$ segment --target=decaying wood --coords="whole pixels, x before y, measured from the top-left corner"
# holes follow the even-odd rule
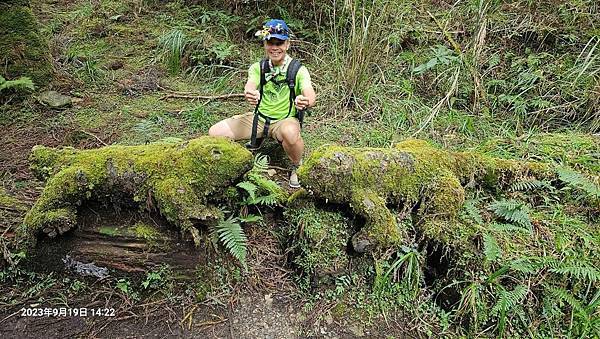
[[[17,231],[19,246],[23,251],[34,246],[39,235],[44,234],[54,237],[76,227],[78,206],[91,199],[113,203],[134,201],[142,208],[157,210],[185,233],[194,234],[194,224],[214,221],[221,219],[222,213],[210,200],[218,200],[225,189],[236,182],[252,165],[252,154],[242,146],[225,138],[202,137],[188,141],[175,143],[160,143],[138,146],[110,146],[92,150],[77,150],[72,148],[56,149],[35,146],[31,156],[32,169],[39,176],[48,180],[42,193]]]

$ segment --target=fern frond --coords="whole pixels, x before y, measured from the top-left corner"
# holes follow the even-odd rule
[[[262,216],[251,214],[248,215],[244,217],[238,217],[238,220],[245,223],[250,223],[260,221],[262,221]]]
[[[559,305],[556,298],[547,293],[543,301],[542,313],[544,317],[548,320],[552,321],[556,321],[564,316],[564,314]]]
[[[252,201],[253,204],[265,205],[270,206],[277,205],[279,202],[278,196],[271,194],[270,195],[257,197],[257,198]]]
[[[246,174],[246,181],[237,184],[237,186],[243,189],[248,193],[248,197],[241,203],[245,205],[264,205],[271,206],[276,205],[284,201],[287,197],[285,190],[276,182],[264,176],[263,173],[268,170],[268,156],[258,154],[254,160],[254,165],[251,171]]]
[[[526,227],[531,228],[531,221],[529,215],[529,209],[525,203],[521,202],[512,199],[506,200],[496,201],[492,203],[488,206],[496,215],[503,218],[508,221],[513,222]]]
[[[498,312],[507,312],[514,307],[520,303],[529,291],[528,287],[524,285],[517,285],[512,291],[508,291],[504,289],[500,290],[498,301],[492,309],[492,314],[498,314]]]
[[[464,207],[467,214],[469,216],[477,223],[479,224],[483,224],[483,220],[480,213],[479,209],[475,206],[478,201],[473,199],[470,199],[465,201]]]
[[[286,193],[284,189],[276,182],[256,173],[250,173],[247,178],[256,185],[259,189],[263,191],[268,195],[274,196],[278,202],[282,202],[286,198]]]
[[[267,155],[259,154],[257,154],[254,159],[253,171],[261,173],[265,172],[269,169],[268,168],[269,159]]]
[[[512,270],[520,272],[527,274],[532,274],[537,272],[546,265],[546,261],[544,258],[536,257],[531,257],[529,258],[521,258],[511,261],[509,265]]]
[[[239,183],[236,186],[241,188],[245,190],[248,194],[250,198],[250,200],[254,200],[255,198],[255,192],[257,191],[258,187],[254,184],[251,182],[247,181],[243,181]]]
[[[534,178],[528,178],[521,180],[514,183],[509,187],[509,190],[514,192],[515,191],[530,191],[544,187],[549,187],[550,183],[546,181],[541,181]]]
[[[247,239],[243,230],[239,222],[237,222],[237,218],[231,216],[227,219],[221,221],[215,226],[215,230],[224,246],[229,250],[231,254],[241,262],[245,266],[245,262],[247,250]]]
[[[508,291],[502,288],[499,293],[499,297],[497,302],[492,309],[491,312],[494,315],[498,315],[498,330],[501,337],[504,332],[506,324],[507,313],[516,309],[516,308],[522,301],[529,291],[528,287],[523,285],[517,285],[513,291]]]
[[[487,233],[483,235],[484,251],[485,256],[486,260],[491,262],[496,260],[501,257],[501,250],[494,237]]]
[[[571,293],[565,289],[561,287],[548,287],[549,294],[555,298],[566,303],[572,307],[575,311],[586,313],[580,301],[575,298]]]
[[[489,205],[487,206],[493,210],[500,209],[513,210],[519,208],[523,203],[513,199],[505,200],[504,199],[499,201],[495,201]]]
[[[555,273],[559,274],[566,275],[572,279],[582,280],[588,280],[591,282],[595,282],[600,281],[600,272],[594,267],[590,265],[585,262],[578,261],[576,262],[567,262],[551,263],[549,271]]]
[[[588,196],[596,199],[600,199],[600,186],[593,182],[582,174],[571,169],[566,167],[561,167],[556,170],[560,180],[575,188],[585,192]]]

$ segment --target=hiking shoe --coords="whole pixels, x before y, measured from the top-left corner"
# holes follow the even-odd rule
[[[300,186],[299,180],[297,174],[297,166],[293,166],[291,172],[289,180],[289,186],[292,188],[299,188]]]

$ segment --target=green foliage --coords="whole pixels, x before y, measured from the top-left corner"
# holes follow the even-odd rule
[[[264,174],[268,171],[268,157],[265,155],[257,154],[254,161],[254,165],[251,171],[246,176],[247,180],[237,184],[237,187],[241,188],[249,195],[241,203],[245,205],[258,205],[273,206],[283,202],[287,197],[286,193],[277,182],[267,178]]]
[[[115,286],[116,288],[129,298],[135,300],[139,300],[140,296],[138,292],[134,289],[132,282],[128,279],[124,278],[120,278],[117,282]]]
[[[452,326],[462,337],[564,337],[595,337],[599,331],[598,298],[597,214],[580,212],[585,199],[598,200],[598,186],[593,176],[599,169],[597,137],[572,131],[598,131],[597,106],[600,43],[594,21],[597,16],[594,1],[558,2],[460,2],[451,6],[438,2],[418,4],[404,1],[278,3],[274,5],[235,0],[227,2],[241,17],[221,9],[223,2],[212,1],[214,9],[178,2],[143,4],[131,20],[127,3],[119,13],[99,13],[96,5],[85,3],[56,20],[61,36],[74,38],[62,25],[86,18],[109,18],[107,30],[111,57],[127,55],[127,63],[134,63],[130,50],[154,48],[173,75],[184,71],[214,92],[230,92],[243,82],[245,68],[263,52],[248,39],[267,13],[281,13],[295,32],[292,54],[308,66],[320,93],[315,122],[330,129],[315,128],[303,130],[309,150],[316,144],[333,142],[385,147],[427,125],[430,138],[449,147],[476,143],[496,132],[501,136],[480,148],[502,157],[562,163],[592,175],[556,171],[566,188],[554,190],[547,181],[527,177],[513,183],[502,196],[488,195],[465,201],[463,221],[475,229],[474,234],[460,232],[463,247],[443,246],[450,267],[430,267],[425,255],[414,248],[401,248],[393,258],[366,266],[364,278],[354,273],[363,257],[344,262],[346,242],[352,229],[352,220],[319,206],[292,214],[289,238],[302,234],[288,248],[303,273],[331,276],[336,303],[355,288],[357,303],[348,306],[368,312],[373,318],[381,317],[383,300],[392,300],[411,316],[416,308],[427,314],[439,312],[441,319],[415,314],[413,324],[434,330],[425,337],[444,336],[438,332]],[[262,220],[247,211],[280,204],[286,195],[266,174],[267,164],[256,159],[256,169],[236,188],[243,200],[238,212],[221,221],[222,231],[213,233],[222,242],[229,241],[233,249],[224,246],[241,261],[243,224]],[[151,115],[140,121],[126,121],[145,143],[182,131],[169,127],[170,121],[162,112],[182,109],[178,100],[163,100],[164,104],[147,108]],[[441,313],[427,296],[440,290],[422,283],[423,272],[442,270],[437,280],[454,279],[461,299],[452,309]],[[119,72],[103,71],[103,55],[69,47],[81,77],[100,83]],[[190,132],[205,132],[214,121],[203,105],[180,111]],[[138,32],[127,31],[137,22],[149,23],[146,46],[131,44]],[[158,272],[148,272],[140,287],[151,290],[166,278]],[[124,278],[117,283],[123,294],[136,295],[131,283]],[[568,134],[538,134],[538,130],[568,129]],[[225,101],[219,105],[220,113],[240,108]],[[74,32],[90,40],[96,33],[88,29]],[[51,284],[49,280],[30,290],[33,296]],[[190,79],[176,78],[175,87],[186,88]],[[133,74],[145,65],[138,64],[122,73]],[[151,38],[166,27],[174,27],[158,39]],[[443,227],[462,230],[463,225],[449,223]],[[126,49],[112,43],[121,39],[129,45]],[[0,280],[9,280],[7,271],[2,271]],[[375,287],[373,295],[364,291],[368,286]],[[576,199],[562,199],[570,192]],[[52,42],[60,48],[60,39]],[[144,14],[155,16],[147,21]]]
[[[524,227],[531,228],[531,222],[529,214],[529,207],[525,203],[512,199],[504,200],[496,201],[488,205],[488,208],[494,212],[498,216],[508,221],[513,222],[519,225]]]
[[[505,290],[504,288],[500,288],[498,295],[497,301],[491,311],[491,315],[494,315],[498,317],[498,333],[500,337],[504,335],[508,318],[508,314],[519,315],[524,315],[521,305],[522,301],[529,292],[529,288],[524,285],[518,285],[511,291]]]
[[[558,163],[570,167],[589,173],[594,173],[600,171],[600,155],[597,151],[600,146],[600,139],[592,135],[571,131],[564,131],[561,133],[528,133],[520,137],[510,136],[490,138],[486,141],[477,145],[478,150],[488,154],[505,158],[511,158],[531,160],[539,160]],[[529,180],[525,178],[521,180]]]
[[[31,9],[29,1],[1,1],[0,6],[0,62],[3,76],[7,78],[16,78],[21,76],[25,76],[32,79],[38,86],[43,86],[51,80],[53,71],[51,56],[46,37],[40,33],[38,22]]]
[[[237,46],[226,41],[222,41],[210,45],[205,48],[202,52],[202,54],[198,54],[194,56],[194,60],[204,64],[225,64],[226,62],[239,54]]]
[[[205,105],[199,105],[189,110],[183,111],[185,121],[191,128],[193,132],[207,132],[210,127],[216,122],[213,116],[210,115],[207,110]]]
[[[453,51],[445,46],[441,45],[436,46],[431,48],[432,54],[432,58],[424,64],[419,65],[412,70],[416,75],[420,75],[426,72],[439,66],[444,66],[446,67],[459,60],[459,58],[455,55]]]
[[[549,271],[555,273],[566,276],[575,281],[588,281],[594,283],[600,281],[600,273],[597,268],[591,265],[583,260],[578,260],[574,261],[549,261],[546,266],[549,267]]]
[[[13,89],[22,90],[34,90],[35,88],[33,81],[28,77],[21,77],[17,79],[13,80],[6,80],[4,77],[0,76],[0,91],[13,88]]]
[[[417,249],[404,246],[396,253],[397,257],[385,272],[381,276],[377,274],[375,278],[373,289],[378,293],[384,292],[392,283],[400,282],[403,289],[405,289],[412,298],[416,298],[419,292],[423,281],[422,264],[422,257]],[[376,273],[381,271],[376,269]]]
[[[22,251],[16,252],[4,251],[7,245],[4,236],[0,236],[0,244],[3,249],[3,259],[9,264],[0,271],[0,283],[5,283],[8,281],[17,279],[23,275],[27,273],[22,270],[19,264],[22,261],[26,258],[26,253]]]
[[[557,168],[557,173],[560,180],[566,183],[570,186],[575,188],[585,193],[587,197],[594,199],[600,199],[600,186],[587,178],[583,175],[569,168],[565,167]]]
[[[569,325],[569,334],[573,337],[585,338],[597,336],[600,331],[600,316],[597,311],[600,307],[600,290],[598,290],[587,304],[579,299],[566,289],[559,287],[548,287],[549,297],[553,299],[550,303],[557,306],[557,311],[565,305],[571,307],[571,317]]]
[[[464,205],[464,209],[468,216],[474,221],[478,224],[483,224],[483,220],[479,210],[476,206],[476,204],[480,202],[478,200],[470,199],[466,199]]]
[[[147,272],[145,279],[141,283],[141,287],[145,290],[161,290],[168,291],[172,289],[172,277],[173,273],[168,265],[162,265],[156,270]]]
[[[228,219],[219,221],[212,231],[214,233],[213,237],[217,237],[235,258],[239,260],[242,265],[246,268],[247,238],[239,222],[239,219],[231,216]]]
[[[498,244],[493,236],[487,233],[483,235],[484,247],[484,251],[485,259],[490,262],[496,261],[496,260],[502,256],[501,250]]]
[[[491,229],[495,231],[506,232],[510,234],[512,232],[520,232],[528,234],[531,234],[531,229],[527,228],[517,225],[501,223],[492,223],[490,226]]]
[[[244,200],[237,202],[243,207],[254,206],[258,205],[271,206],[278,204],[286,197],[285,193],[277,183],[262,176],[268,169],[268,156],[258,154],[254,159],[254,163],[252,168],[246,175],[247,180],[240,182],[236,186],[242,189],[247,195]],[[235,258],[239,260],[245,268],[246,267],[247,239],[240,223],[246,223],[257,222],[263,219],[259,216],[248,214],[246,209],[242,209],[238,217],[230,215],[228,219],[220,221],[212,230],[213,238],[218,238]]]
[[[159,39],[160,59],[165,62],[170,73],[175,75],[181,71],[181,62],[184,50],[189,43],[187,37],[183,31],[177,28],[164,33]]]
[[[367,108],[362,106],[366,102],[370,88],[380,81],[380,73],[375,72],[375,64],[385,68],[387,50],[379,48],[380,44],[385,44],[388,34],[383,35],[379,34],[393,17],[394,9],[387,1],[376,0],[372,2],[366,2],[358,1],[346,3],[338,9],[335,5],[328,8],[326,13],[331,24],[323,42],[324,50],[318,54],[327,57],[331,72],[326,73],[330,83],[334,84],[333,93],[337,99],[337,103],[346,108]]]
[[[515,191],[530,191],[542,188],[547,188],[551,187],[550,183],[546,181],[541,181],[534,178],[524,178],[524,179],[517,181],[510,185],[509,190],[514,192]]]
[[[327,281],[327,275],[339,276],[345,271],[348,260],[346,253],[347,240],[349,236],[350,221],[339,212],[321,209],[311,202],[304,204],[295,205],[286,209],[284,213],[286,222],[280,231],[285,246],[291,253],[295,253],[293,262],[301,269],[303,276],[310,280],[320,280]]]
[[[102,71],[98,65],[98,61],[96,60],[88,60],[84,61],[80,70],[84,75],[86,77],[92,82],[97,82],[103,79],[104,75],[104,71]]]
[[[167,124],[166,118],[160,114],[154,114],[136,123],[132,129],[138,136],[143,143],[146,144],[159,139],[164,135],[163,129],[164,130]]]

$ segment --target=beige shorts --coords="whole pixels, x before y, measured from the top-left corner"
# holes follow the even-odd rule
[[[254,115],[252,112],[236,115],[223,121],[227,123],[227,124],[233,133],[235,140],[250,139],[252,130],[252,126]],[[268,132],[269,136],[275,139],[279,142],[282,142],[283,136],[281,135],[282,127],[291,124],[295,126],[300,131],[300,125],[298,119],[294,117],[288,117],[288,118],[271,122]],[[259,120],[257,128],[257,137],[259,138],[263,136],[264,125],[263,121]]]

